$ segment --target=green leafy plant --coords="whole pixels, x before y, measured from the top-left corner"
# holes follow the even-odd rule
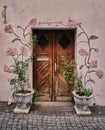
[[[40,101],[39,96],[38,98],[39,94],[37,90],[34,90],[33,98],[33,102],[37,102]]]
[[[75,61],[71,61],[67,60],[63,55],[61,58],[61,60],[63,67],[64,68],[62,73],[63,75],[72,87],[73,85],[74,87],[74,82],[77,77],[76,66],[76,62]]]
[[[62,73],[65,78],[69,83],[72,88],[73,86],[73,89],[75,89],[77,94],[80,96],[90,96],[92,94],[92,90],[88,89],[85,88],[82,82],[82,77],[78,75],[76,68],[76,62],[75,61],[71,61],[67,60],[63,55],[61,58],[61,59],[64,69],[63,69]]]
[[[91,94],[92,96],[92,91],[90,89],[86,89],[85,91],[85,95],[89,97]]]

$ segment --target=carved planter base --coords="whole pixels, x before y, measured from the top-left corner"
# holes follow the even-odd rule
[[[71,92],[73,93],[75,105],[74,107],[77,114],[78,115],[91,115],[91,111],[90,111],[88,106],[89,106],[90,103],[93,98],[93,95],[89,96],[90,97],[85,96],[81,96],[77,95],[75,91]]]
[[[14,109],[14,113],[28,113],[30,109],[32,102],[33,95],[34,91],[30,91],[32,92],[25,94],[19,93],[15,93],[14,92],[13,97],[17,104],[16,108]]]

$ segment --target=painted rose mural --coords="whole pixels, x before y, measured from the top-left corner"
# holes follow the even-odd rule
[[[22,26],[17,26],[17,31],[19,30],[20,32],[20,29],[22,33],[21,34],[23,35],[20,35],[16,32],[14,30],[11,24],[6,25],[4,31],[9,34],[13,34],[14,38],[12,39],[12,43],[16,44],[16,46],[19,44],[19,47],[17,48],[18,47],[11,47],[7,48],[6,55],[12,57],[13,62],[9,65],[5,64],[4,67],[4,72],[11,73],[13,74],[13,78],[11,79],[10,80],[10,84],[17,90],[18,88],[22,90],[24,90],[26,86],[29,87],[31,87],[29,81],[29,76],[27,74],[28,68],[29,70],[29,64],[31,60],[32,62],[32,52],[30,52],[30,50],[32,51],[32,49],[35,45],[36,38],[32,38],[31,31],[33,30],[29,29],[37,24],[37,22],[36,18],[34,19],[32,19],[27,26],[23,28]],[[19,48],[20,46],[20,50]],[[32,41],[33,40],[35,41]]]
[[[90,83],[93,84],[95,83],[95,80],[91,77],[95,74],[97,76],[99,77],[97,78],[102,78],[103,76],[103,71],[100,69],[98,69],[98,61],[96,60],[92,60],[91,58],[94,52],[95,53],[99,53],[99,49],[91,46],[92,42],[92,41],[98,39],[98,37],[94,35],[88,35],[86,31],[84,29],[81,24],[78,24],[78,25],[81,30],[79,34],[78,33],[78,37],[84,36],[84,39],[86,39],[78,42],[86,45],[87,45],[87,48],[83,49],[85,48],[81,48],[78,53],[79,53],[79,55],[83,57],[83,62],[80,66],[79,69],[81,70],[85,68],[84,74],[83,79],[84,77],[84,83],[85,87],[88,85],[90,85]]]
[[[95,60],[91,60],[91,55],[92,57],[93,53],[99,53],[99,49],[91,46],[93,40],[97,40],[98,38],[97,36],[93,35],[88,35],[87,33],[82,26],[83,25],[79,22],[71,19],[68,19],[67,23],[65,24],[61,21],[58,22],[54,21],[39,21],[39,23],[35,17],[34,19],[30,20],[27,26],[23,28],[24,27],[18,26],[17,25],[17,29],[21,29],[22,33],[22,36],[20,36],[15,33],[11,24],[5,26],[5,30],[4,28],[5,33],[9,33],[14,35],[16,37],[11,41],[13,42],[17,42],[17,41],[23,46],[21,46],[19,51],[18,52],[17,48],[13,48],[9,47],[6,52],[7,56],[11,56],[13,58],[14,62],[15,63],[16,63],[20,56],[26,57],[29,51],[32,50],[32,45],[30,41],[28,44],[25,41],[28,35],[30,35],[30,32],[27,32],[27,28],[28,29],[37,25],[38,26],[46,25],[49,26],[54,25],[55,27],[62,26],[69,28],[79,28],[81,30],[78,35],[78,36],[81,40],[81,36],[85,37],[84,38],[84,41],[83,38],[81,42],[80,40],[79,43],[84,44],[86,44],[87,48],[81,48],[78,52],[78,53],[82,58],[83,60],[80,66],[79,67],[80,71],[84,69],[86,71],[83,71],[83,79],[85,87],[88,85],[96,83],[95,82],[95,81],[92,76],[92,75],[96,75],[98,78],[102,78],[104,74],[102,70],[100,69],[98,69],[98,61],[94,59]],[[13,66],[4,65],[4,71],[9,73],[13,73]]]

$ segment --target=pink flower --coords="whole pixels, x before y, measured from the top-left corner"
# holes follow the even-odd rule
[[[99,78],[102,78],[103,76],[104,75],[102,70],[98,70],[97,69],[96,74]]]
[[[97,68],[97,61],[93,61],[90,63],[90,67],[93,68]]]
[[[11,24],[7,25],[6,24],[4,31],[7,33],[13,33],[13,30]]]
[[[37,19],[35,18],[33,19],[31,19],[31,21],[29,23],[30,26],[35,26],[37,23]]]
[[[4,68],[4,72],[12,73],[10,72],[12,72],[8,66],[6,65],[4,65],[3,70]]]
[[[16,48],[8,48],[6,52],[7,54],[8,55],[13,56],[18,55],[18,53]]]
[[[25,46],[21,46],[20,50],[23,55],[23,56],[27,56],[28,51],[26,47]]]
[[[74,28],[78,27],[76,26],[80,24],[80,23],[71,19],[68,19],[67,25],[70,27]]]
[[[88,52],[86,50],[82,49],[79,51],[79,54],[82,56],[87,56],[88,54]]]

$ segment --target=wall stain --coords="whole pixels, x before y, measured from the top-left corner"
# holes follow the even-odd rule
[[[4,4],[3,11],[1,13],[2,16],[4,21],[3,20],[3,24],[7,24],[7,12],[6,14],[7,8],[9,6],[5,6]]]

